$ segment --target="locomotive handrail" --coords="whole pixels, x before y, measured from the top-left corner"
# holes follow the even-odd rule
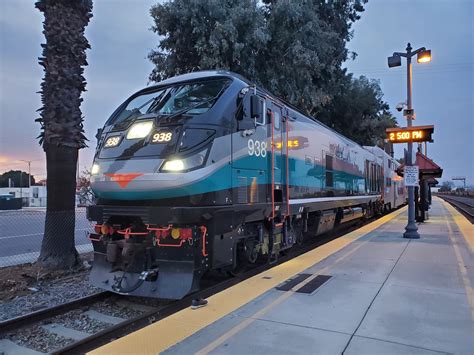
[[[181,247],[186,241],[185,239],[181,239],[179,244],[178,244],[160,243],[160,238],[156,238],[156,245],[160,246],[161,247]]]
[[[275,217],[275,206],[274,189],[275,185],[274,178],[274,161],[275,157],[274,150],[275,152],[274,135],[274,115],[272,110],[270,110],[271,122],[271,147],[272,151],[271,162],[271,191],[272,211],[272,221]]]
[[[208,254],[206,248],[206,240],[207,228],[205,226],[201,226],[200,229],[202,233],[202,255],[206,257]]]
[[[130,227],[127,228],[123,230],[117,230],[117,233],[121,235],[124,235],[127,240],[131,235],[147,235],[150,233],[148,232],[132,232]]]

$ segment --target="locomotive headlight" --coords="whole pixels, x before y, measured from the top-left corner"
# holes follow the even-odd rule
[[[98,164],[94,163],[92,166],[91,171],[91,175],[96,175],[98,174],[100,170],[100,166]]]
[[[153,127],[153,121],[144,121],[142,122],[138,122],[132,125],[127,134],[126,138],[129,139],[137,139],[146,137],[151,131]]]
[[[204,150],[187,158],[181,159],[176,159],[166,160],[162,166],[161,171],[166,172],[177,172],[186,171],[194,169],[201,167],[204,163],[207,152],[207,149]]]
[[[184,170],[184,165],[183,160],[178,159],[176,160],[169,160],[165,162],[162,168],[163,171],[169,171],[171,172],[180,171]]]

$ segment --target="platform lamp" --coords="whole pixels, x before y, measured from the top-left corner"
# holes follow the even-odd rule
[[[414,51],[413,51],[410,43],[407,44],[406,52],[394,52],[392,56],[388,58],[388,64],[389,68],[401,66],[401,58],[404,57],[407,61],[407,108],[404,112],[404,114],[407,118],[407,126],[412,127],[412,121],[415,116],[412,106],[412,67],[411,58],[417,54],[417,63],[425,63],[431,61],[431,50],[427,50],[424,46]],[[405,228],[404,238],[415,239],[419,239],[420,237],[417,226],[415,222],[415,211],[414,190],[414,186],[408,186],[408,222]],[[413,164],[412,159],[413,143],[408,141],[408,148],[407,161],[405,162],[406,166],[410,166]]]

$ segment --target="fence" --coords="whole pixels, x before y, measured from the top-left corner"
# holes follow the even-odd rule
[[[40,250],[43,237],[46,212],[45,208],[24,208],[20,210],[0,211],[0,239],[1,243],[0,254],[0,267],[16,265],[36,261],[39,255]],[[93,225],[87,220],[85,208],[76,208],[75,235],[75,240],[76,248],[80,254],[92,251],[92,246],[90,242],[87,238],[88,233],[93,231]]]

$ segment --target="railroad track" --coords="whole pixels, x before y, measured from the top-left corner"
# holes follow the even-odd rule
[[[466,216],[471,223],[474,223],[474,198],[463,197],[457,196],[446,195],[440,194],[435,195],[443,199],[452,205],[459,210],[462,214]]]
[[[317,240],[311,240],[299,247],[289,251],[287,255],[280,256],[277,261],[271,264],[265,263],[260,264],[231,278],[225,278],[217,281],[209,280],[204,280],[205,285],[202,290],[187,296],[181,300],[175,301],[167,301],[154,300],[153,306],[140,304],[137,298],[117,295],[107,291],[98,293],[50,308],[34,312],[15,318],[0,322],[0,339],[11,339],[12,334],[37,327],[58,333],[64,330],[65,326],[61,325],[62,319],[67,319],[72,312],[82,312],[88,317],[98,320],[102,319],[102,323],[107,323],[108,318],[111,322],[102,329],[94,333],[89,334],[85,333],[83,337],[72,338],[67,345],[54,349],[48,349],[47,352],[53,354],[82,354],[162,319],[189,306],[194,298],[206,298],[281,263],[285,262],[297,256],[307,252],[357,228],[364,224],[360,221],[354,221],[341,226],[330,234],[322,236]],[[126,308],[137,309],[142,308],[142,312],[135,316],[128,317],[119,321],[113,317],[101,313],[100,308],[95,312],[94,307],[103,302],[116,303]],[[372,222],[373,218],[364,223]],[[76,332],[72,328],[72,333]]]

